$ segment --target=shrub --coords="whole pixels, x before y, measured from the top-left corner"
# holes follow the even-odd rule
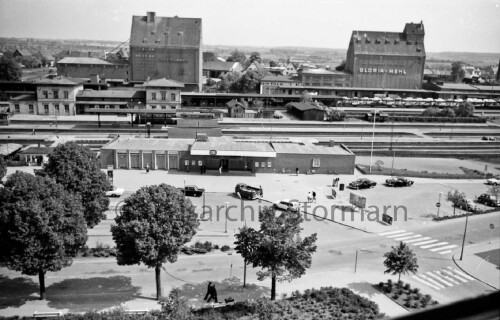
[[[392,296],[393,299],[397,299],[401,296],[397,293],[394,293]]]
[[[405,283],[404,288],[406,290],[410,290],[411,289],[411,285],[409,283]]]
[[[379,282],[379,284],[378,284],[380,288],[383,288],[384,286],[384,282]]]
[[[223,252],[225,252],[230,250],[231,249],[228,245],[224,245],[219,249]]]
[[[411,308],[411,304],[410,301],[406,301],[404,304],[404,306],[409,308],[410,306]]]

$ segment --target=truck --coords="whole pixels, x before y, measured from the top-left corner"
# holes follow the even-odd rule
[[[235,194],[240,197],[240,198],[245,199],[253,200],[261,196],[262,196],[262,189],[260,188],[250,186],[244,183],[238,183],[235,187]]]

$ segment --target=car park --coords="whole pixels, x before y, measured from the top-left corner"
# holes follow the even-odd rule
[[[496,178],[489,178],[491,179],[487,179],[486,182],[487,184],[492,185],[496,185],[500,184],[500,179]]]
[[[386,185],[388,186],[395,187],[399,187],[412,186],[414,183],[414,181],[403,177],[393,177],[391,178],[386,180]]]
[[[351,182],[348,186],[349,188],[354,189],[368,189],[376,186],[376,182],[368,179],[366,178],[361,178]]]
[[[124,189],[122,188],[118,188],[115,186],[112,188],[113,189],[108,191],[104,194],[108,197],[119,197],[123,195],[124,191]]]
[[[489,194],[482,194],[477,198],[477,202],[490,206],[496,207],[500,206],[500,200],[494,196]]]
[[[299,209],[299,201],[295,200],[291,200],[286,199],[282,200],[274,202],[273,207],[276,209],[281,209],[281,210],[297,212]]]
[[[205,189],[197,187],[198,186],[192,185],[188,185],[183,188],[177,188],[186,196],[188,196],[201,197],[205,191]]]

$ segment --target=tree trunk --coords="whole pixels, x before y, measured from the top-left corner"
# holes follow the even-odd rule
[[[247,263],[245,259],[244,261],[244,276],[243,283],[243,287],[246,287],[246,273]]]
[[[157,265],[155,268],[156,285],[157,293],[157,300],[159,300],[160,299],[162,295],[161,280],[161,265]]]
[[[39,274],[38,275],[39,279],[40,293],[40,300],[45,300],[45,280],[44,278],[45,274],[43,270],[39,270]]]
[[[271,300],[275,300],[276,294],[276,277],[274,274],[272,277],[271,295]]]
[[[400,281],[401,273],[399,273],[398,279],[398,283]]]
[[[453,209],[454,209],[453,212],[453,216],[455,216],[455,213],[456,207],[454,204]]]

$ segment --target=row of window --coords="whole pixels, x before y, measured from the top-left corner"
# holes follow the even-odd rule
[[[53,98],[55,99],[59,99],[59,90],[52,90],[53,94]],[[43,93],[44,98],[47,99],[49,98],[49,91],[47,90],[43,90],[42,95]],[[69,97],[69,91],[63,91],[63,97],[64,99],[68,99]]]
[[[255,161],[254,166],[256,168],[272,168],[272,162],[267,162],[267,163],[263,161],[264,162]],[[195,165],[201,166],[203,165],[203,161],[201,160],[195,161],[197,160],[191,160],[191,166],[197,166]],[[320,160],[319,158],[317,159],[313,159],[312,167],[319,168],[320,166]],[[190,160],[185,160],[185,166],[189,166],[190,164]]]
[[[55,105],[55,110],[57,114],[61,114],[61,112],[64,112],[64,114],[70,114],[70,109],[69,105],[64,105],[64,110],[60,110],[59,105]],[[34,106],[33,104],[29,104],[28,107],[28,114],[34,114]],[[43,106],[44,110],[44,114],[47,115],[49,114],[49,106],[48,104],[44,104]],[[14,109],[15,113],[19,114],[20,112],[20,106],[19,104],[15,104],[14,106],[15,108]]]
[[[161,101],[166,101],[166,92],[160,92]],[[157,93],[155,93],[153,92],[151,96],[151,100],[156,101],[157,99]],[[171,101],[176,101],[176,95],[175,93],[171,93],[170,98]]]

